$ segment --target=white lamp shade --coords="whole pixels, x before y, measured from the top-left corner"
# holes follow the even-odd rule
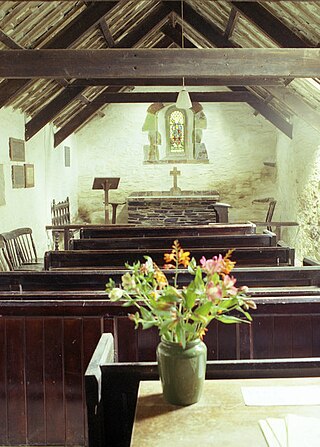
[[[179,92],[176,103],[176,107],[182,109],[188,109],[192,107],[192,103],[189,94],[185,88],[183,87],[181,91]]]

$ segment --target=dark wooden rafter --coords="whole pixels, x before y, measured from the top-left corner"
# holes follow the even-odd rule
[[[248,102],[249,105],[254,108],[255,111],[260,113],[261,115],[289,137],[292,138],[292,125],[285,120],[281,115],[267,104],[265,104],[263,100],[259,98],[252,93],[244,86],[240,87],[228,85],[231,91],[246,91],[251,94],[251,98]],[[213,43],[211,44],[216,45],[217,41],[216,40],[212,41],[210,37],[205,34],[204,35]],[[196,30],[201,34],[201,28]]]
[[[42,127],[55,118],[58,114],[81,94],[85,91],[86,86],[81,84],[78,79],[70,84],[68,88],[64,90],[27,123],[25,127],[25,139],[28,140],[38,132]],[[147,16],[142,24],[141,24],[146,34],[150,32],[158,22],[166,17],[167,11],[161,5]],[[136,45],[143,36],[141,34],[141,30],[134,30],[129,33],[118,42],[116,46],[117,48],[124,47],[124,48]],[[117,90],[109,89],[107,91],[118,91],[127,83],[123,83]],[[72,121],[66,125],[71,128]],[[169,43],[166,37],[165,42]],[[76,116],[74,120],[76,123]],[[78,127],[82,124],[80,123]],[[70,133],[74,131],[73,129]]]
[[[231,10],[227,24],[224,34],[224,36],[228,39],[230,39],[232,36],[239,14],[235,7],[232,7]]]
[[[67,48],[74,43],[86,33],[90,29],[98,24],[102,17],[103,17],[118,3],[115,1],[111,1],[109,2],[102,2],[98,4],[92,4],[81,13],[72,21],[49,41],[43,48],[49,49],[58,48]],[[23,81],[21,80],[5,80],[0,85],[0,107],[3,107],[7,102],[15,97],[25,88],[26,88],[31,81],[30,79],[24,79]]]
[[[9,48],[14,49],[23,49],[23,47],[17,43],[10,37],[1,30],[0,31],[0,41],[4,44]]]
[[[192,27],[205,37],[215,46],[220,48],[224,48],[233,47],[233,44],[223,35],[221,33],[218,27],[208,21],[188,4],[184,2],[184,21],[188,23]],[[180,16],[181,14],[181,3],[178,1],[171,1],[165,4],[167,9],[168,13],[173,12]]]
[[[111,33],[108,25],[105,20],[106,19],[104,19],[99,22],[99,27],[102,34],[109,47],[111,48],[115,46],[115,43]]]
[[[110,48],[114,47],[114,41],[108,25],[107,24],[104,18],[101,20],[100,20],[98,25],[101,33],[105,41]],[[86,1],[85,0],[85,5],[88,6],[90,5],[90,2]]]
[[[290,48],[303,48],[311,46],[310,42],[305,41],[288,28],[283,22],[270,13],[270,12],[257,2],[237,1],[239,2],[231,1],[230,3],[242,14],[250,21],[258,27],[265,34],[269,37],[277,44],[280,46]]]

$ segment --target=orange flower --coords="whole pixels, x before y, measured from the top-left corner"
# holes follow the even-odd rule
[[[187,267],[189,265],[190,261],[190,252],[186,251],[185,253],[183,249],[180,249],[178,255],[178,262],[179,266],[181,264],[185,267]]]

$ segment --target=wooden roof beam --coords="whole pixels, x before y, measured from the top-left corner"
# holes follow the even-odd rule
[[[97,4],[92,4],[76,17],[64,28],[51,39],[43,48],[67,48],[75,42],[89,30],[97,24],[117,3],[116,1],[108,1]],[[9,80],[3,81],[0,85],[0,108],[4,106],[7,102],[17,96],[22,89],[28,86],[30,79],[25,79],[23,80]]]
[[[156,102],[175,103],[177,96],[177,92],[149,92],[127,93],[116,93],[102,92],[95,101],[96,104],[100,104],[102,106],[109,103],[120,103],[124,104],[133,103],[151,103]],[[247,91],[231,92],[233,91],[222,91],[220,92],[189,92],[192,102],[249,102],[252,98],[252,94]]]
[[[195,69],[201,77],[220,76],[238,78],[246,78],[262,76],[268,78],[291,77],[304,78],[320,76],[320,49],[312,48],[308,49],[276,48],[249,48],[171,49],[143,49],[139,49],[61,50],[4,50],[0,52],[0,77],[17,79],[24,78],[44,78],[48,79],[65,78],[81,78],[96,77],[111,78],[121,76],[129,78],[142,77],[194,77]]]
[[[290,48],[303,48],[311,46],[310,42],[305,41],[288,28],[284,23],[273,15],[266,9],[257,2],[239,1],[231,1],[230,3],[251,22],[257,26],[260,30],[280,46]]]
[[[33,136],[43,127],[57,116],[59,112],[65,108],[83,92],[87,86],[82,84],[77,80],[72,83],[47,105],[25,125],[25,139],[28,140]],[[146,33],[150,32],[159,21],[166,17],[167,11],[160,5],[153,13],[146,17],[142,24],[141,24]],[[118,48],[122,45],[125,47],[137,44],[141,38],[141,31],[132,31],[117,43]],[[120,83],[118,88],[108,88],[107,91],[112,92],[118,92],[120,89],[127,84],[126,83]],[[167,39],[164,40],[168,43]]]
[[[79,86],[105,86],[109,85],[134,86],[181,86],[181,79],[177,78],[158,78],[154,77],[150,78],[135,78],[131,79],[120,77],[122,78],[105,79],[101,78],[79,79],[74,83],[70,83],[67,88],[69,89],[76,88]],[[283,86],[285,82],[283,78],[276,78],[272,79],[261,77],[251,78],[253,77],[248,78],[216,77],[191,77],[185,80],[185,84],[188,86],[243,86],[247,85],[254,86]],[[159,48],[167,47],[170,45],[160,46],[163,42],[159,42]],[[171,44],[172,42],[168,37]]]

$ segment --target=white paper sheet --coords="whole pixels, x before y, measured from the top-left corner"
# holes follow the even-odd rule
[[[259,424],[262,431],[264,435],[266,441],[269,447],[282,447],[279,443],[275,435],[270,426],[266,420],[259,420]]]
[[[266,420],[271,429],[275,436],[280,446],[281,447],[287,447],[287,431],[286,420],[282,418],[267,418]]]
[[[243,398],[246,405],[257,406],[304,405],[320,405],[320,386],[314,385],[308,386],[279,386],[257,387],[241,387]]]
[[[286,421],[288,437],[288,447],[320,447],[320,420],[319,418],[294,415],[286,415]]]

